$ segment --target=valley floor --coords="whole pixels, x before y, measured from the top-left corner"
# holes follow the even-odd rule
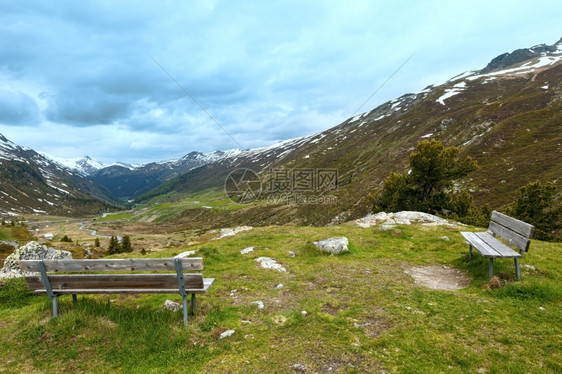
[[[562,244],[534,241],[522,260],[522,281],[516,282],[512,260],[495,260],[495,270],[499,277],[499,288],[489,288],[487,261],[478,255],[468,260],[468,249],[455,225],[431,226],[418,224],[382,230],[378,227],[362,228],[350,223],[328,227],[272,226],[254,228],[214,241],[220,232],[185,230],[170,234],[155,230],[143,232],[142,227],[134,223],[110,221],[96,224],[97,234],[132,233],[133,248],[151,248],[146,257],[166,257],[192,250],[205,261],[204,277],[217,278],[209,294],[198,297],[198,313],[191,317],[187,328],[183,327],[181,313],[161,310],[165,299],[182,300],[179,295],[130,295],[80,296],[75,307],[69,297],[61,297],[59,319],[51,319],[51,305],[47,297],[30,295],[22,280],[7,281],[0,287],[0,372],[93,372],[277,373],[308,372],[312,373],[459,372],[557,373],[562,371]],[[317,251],[312,242],[334,236],[346,236],[349,240],[349,254],[329,256]],[[37,229],[38,235],[49,229],[56,235],[66,234],[82,242],[95,240],[88,231],[80,230],[77,222],[64,222]],[[451,290],[430,289],[412,277],[430,266],[429,273],[447,270],[438,282],[458,285]],[[283,266],[287,272],[261,268],[257,261],[258,257],[270,257]],[[142,257],[136,252],[117,257]],[[235,331],[231,336],[220,338],[228,330]],[[75,259],[80,257],[79,249],[74,249]],[[249,246],[254,250],[241,254]],[[448,277],[448,268],[456,275]]]

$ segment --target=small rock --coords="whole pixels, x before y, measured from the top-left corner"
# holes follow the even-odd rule
[[[240,251],[240,254],[246,254],[254,251],[254,247],[248,247]]]
[[[235,332],[235,330],[230,329],[228,330],[227,330],[222,333],[221,333],[219,338],[222,339],[232,336]]]
[[[251,324],[253,323],[249,320],[241,320],[241,323],[244,324]]]
[[[451,239],[447,236],[442,236],[439,238],[447,241],[448,241]]]
[[[264,303],[261,301],[255,301],[250,303],[253,304],[257,305],[258,309],[263,309],[264,307]]]
[[[291,251],[288,251],[289,257],[295,257],[295,252]]]
[[[259,262],[263,269],[272,269],[276,270],[280,272],[287,272],[287,271],[283,266],[276,262],[277,261],[268,257],[260,257],[255,260],[258,264]]]
[[[349,242],[346,237],[335,237],[315,242],[314,243],[317,248],[328,253],[333,254],[338,254],[344,252],[349,252],[348,246]]]
[[[524,264],[522,265],[521,266],[521,267],[526,268],[532,270],[536,270],[536,268],[535,267],[531,265]]]
[[[305,316],[309,313],[307,311],[303,310],[302,312],[301,310],[301,315],[304,316]]]
[[[299,363],[297,363],[291,366],[291,367],[294,371],[299,372],[304,372],[306,371],[306,367],[303,365]]]
[[[183,305],[176,302],[170,300],[166,300],[163,305],[162,309],[172,312],[176,312],[183,308]]]
[[[360,328],[366,327],[371,325],[371,323],[367,322],[365,323],[360,324],[358,323],[354,323],[354,326]]]
[[[89,248],[85,248],[84,251],[84,256],[85,258],[89,258],[91,254],[91,250]]]
[[[279,289],[281,289],[285,286],[283,284],[279,284],[274,288]]]
[[[538,308],[541,310],[545,310],[545,308],[541,306]]]

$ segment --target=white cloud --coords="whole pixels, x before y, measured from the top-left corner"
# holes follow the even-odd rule
[[[476,5],[473,1],[382,2],[298,1],[269,2],[237,1],[144,2],[112,1],[53,3],[36,0],[25,4],[7,0],[0,5],[0,31],[7,42],[0,49],[0,132],[15,142],[63,157],[77,157],[87,154],[107,162],[116,161],[137,162],[179,157],[193,150],[207,151],[237,147],[234,141],[202,111],[152,59],[150,54],[245,147],[265,146],[274,141],[311,134],[333,126],[346,119],[408,56],[415,55],[404,67],[361,111],[368,110],[385,101],[442,81],[465,70],[482,67],[499,53],[540,43],[552,43],[560,37],[558,25],[562,22],[558,1],[531,3],[520,1],[483,2]]]

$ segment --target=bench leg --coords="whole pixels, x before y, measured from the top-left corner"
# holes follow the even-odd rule
[[[469,244],[469,260],[472,256],[472,250],[473,248],[471,244]]]
[[[194,293],[191,296],[191,300],[192,314],[195,315],[196,305],[196,297]]]
[[[187,301],[187,295],[183,296],[182,295],[183,303],[183,309],[184,325],[187,326],[188,324],[188,318]]]
[[[53,308],[53,318],[57,318],[58,316],[58,310],[57,297],[56,295],[52,298]]]
[[[518,258],[514,258],[515,265],[516,271],[516,276],[517,280],[520,280],[520,272]]]
[[[489,261],[489,279],[491,279],[493,275],[493,258],[490,258]]]
[[[73,305],[76,305],[77,303],[77,298],[76,294],[72,294]]]

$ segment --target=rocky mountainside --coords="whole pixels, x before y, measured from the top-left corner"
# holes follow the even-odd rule
[[[5,216],[25,214],[47,214],[66,215],[89,214],[106,211],[111,208],[112,199],[111,194],[93,182],[81,175],[47,158],[31,149],[19,146],[13,143],[0,134],[0,215]]]
[[[460,147],[461,156],[470,155],[479,162],[480,168],[463,180],[459,186],[471,190],[477,204],[489,203],[493,207],[501,207],[513,202],[519,187],[536,180],[558,181],[562,176],[562,40],[551,46],[542,45],[497,56],[485,69],[463,73],[438,86],[430,86],[417,93],[407,94],[347,120],[335,127],[315,135],[285,141],[269,147],[245,151],[202,166],[174,179],[139,197],[136,201],[145,201],[164,194],[177,197],[210,188],[222,189],[228,176],[233,170],[247,168],[259,175],[263,191],[260,198],[275,196],[281,186],[292,195],[298,194],[302,198],[264,208],[253,207],[254,213],[245,213],[256,223],[276,223],[297,218],[298,222],[320,224],[363,215],[372,208],[367,195],[378,190],[390,171],[404,172],[408,166],[408,156],[420,140],[433,138],[441,140],[445,145]],[[321,192],[315,187],[322,169],[337,172],[337,186]],[[333,196],[329,204],[311,203],[320,194]],[[303,175],[311,180],[309,184],[299,184]]]
[[[232,156],[238,153],[238,149],[228,151],[217,151],[209,153],[192,152],[179,159],[138,165],[113,164],[96,170],[89,174],[89,178],[107,189],[116,197],[120,199],[124,199],[133,198],[150,190],[158,186],[168,180],[181,175],[193,169],[209,163],[215,162],[226,157]]]

